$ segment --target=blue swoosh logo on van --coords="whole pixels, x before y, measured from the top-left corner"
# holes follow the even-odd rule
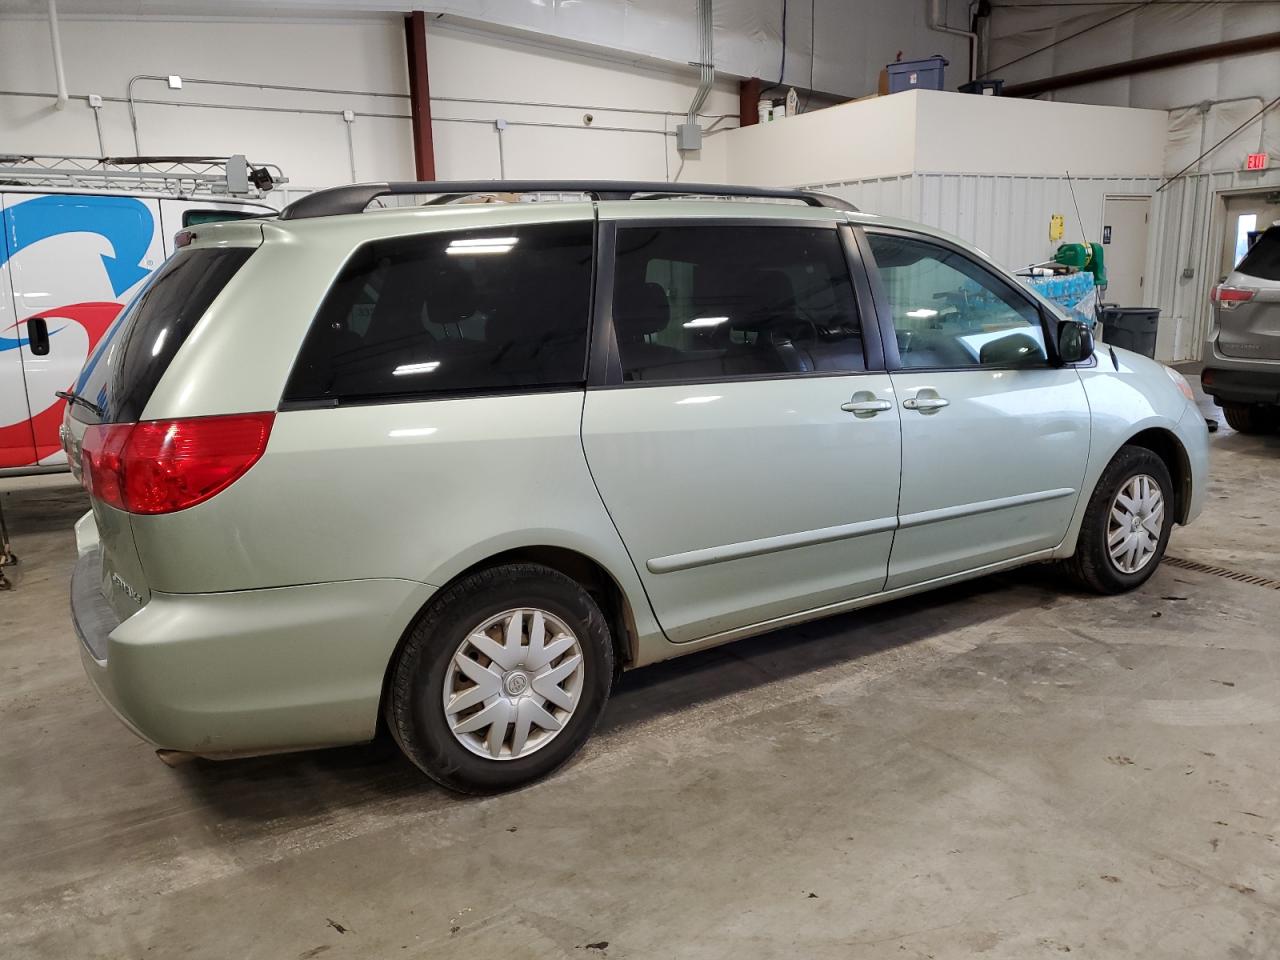
[[[143,264],[154,234],[154,219],[146,204],[136,198],[87,196],[53,195],[39,197],[5,209],[2,214],[6,245],[0,248],[0,265],[24,249],[49,238],[71,233],[91,233],[104,237],[112,247],[113,254],[102,254],[100,259],[117,298],[152,271]]]

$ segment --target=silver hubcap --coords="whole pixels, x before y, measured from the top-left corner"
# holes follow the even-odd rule
[[[1146,474],[1133,477],[1122,487],[1111,506],[1108,529],[1108,548],[1112,561],[1118,570],[1127,574],[1136,573],[1145,567],[1155,555],[1160,541],[1164,520],[1164,501],[1161,488],[1154,478]]]
[[[580,702],[584,679],[583,651],[576,636],[563,622],[545,610],[534,609],[507,610],[478,624],[461,643],[451,660],[444,680],[443,709],[453,735],[468,750],[487,759],[509,760],[527,756],[549,743],[566,725]]]

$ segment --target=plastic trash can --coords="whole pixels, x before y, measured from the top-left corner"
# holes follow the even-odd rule
[[[944,90],[944,68],[950,63],[939,54],[925,59],[892,63],[887,65],[889,94],[914,89]]]
[[[1102,304],[1099,309],[1099,319],[1103,326],[1102,341],[1108,344],[1135,352],[1154,359],[1155,355],[1159,316],[1159,308],[1137,307],[1122,307],[1112,304]]]

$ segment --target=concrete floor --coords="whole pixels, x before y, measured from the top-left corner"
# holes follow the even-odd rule
[[[382,745],[169,769],[113,719],[83,681],[65,608],[74,519],[84,507],[77,490],[38,485],[7,497],[24,579],[0,606],[0,957],[417,958],[683,957],[998,958],[1236,958],[1280,956],[1280,591],[1165,565],[1139,593],[1099,599],[1061,588],[1051,568],[1033,569],[759,638],[626,676],[598,736],[577,761],[542,785],[479,801],[444,794]],[[1224,429],[1213,437],[1213,493],[1203,519],[1173,536],[1170,554],[1280,579],[1276,505],[1280,502],[1280,438],[1246,438]]]

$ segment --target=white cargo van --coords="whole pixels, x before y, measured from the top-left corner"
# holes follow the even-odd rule
[[[174,234],[193,224],[276,214],[276,209],[256,199],[285,180],[274,168],[252,168],[242,158],[133,158],[127,161],[105,161],[94,158],[7,156],[0,158],[0,402],[0,476],[67,469],[58,434],[66,403],[55,394],[68,389],[123,307],[138,292],[146,278],[172,253]]]

